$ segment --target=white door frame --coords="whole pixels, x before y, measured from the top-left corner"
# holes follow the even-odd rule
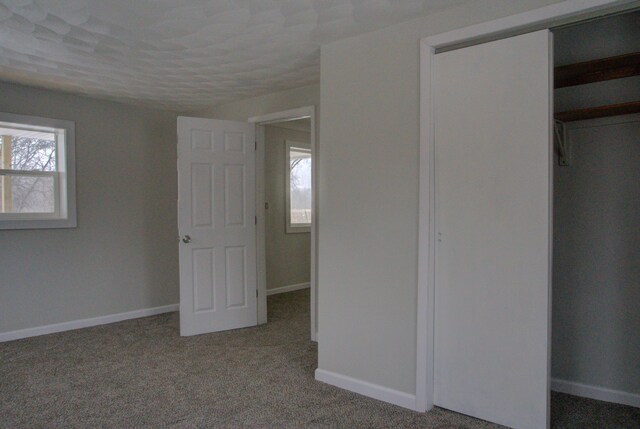
[[[317,172],[316,121],[315,106],[308,106],[254,117],[248,121],[256,124],[256,196],[257,230],[257,252],[258,316],[258,324],[267,323],[266,254],[266,237],[264,209],[265,205],[265,138],[264,125],[309,117],[311,124],[310,133],[310,143],[312,158],[312,220],[310,232],[311,249],[310,256],[310,315],[311,321],[310,332],[312,341],[317,341],[317,239],[318,211]]]
[[[637,8],[637,0],[566,0],[562,2],[518,14],[424,38],[420,42],[420,93],[419,222],[417,309],[416,386],[415,410],[423,412],[433,408],[433,366],[435,273],[435,229],[434,220],[435,210],[434,129],[433,114],[435,103],[432,94],[432,87],[435,83],[431,69],[436,51],[448,48],[453,49],[570,23],[608,14]]]

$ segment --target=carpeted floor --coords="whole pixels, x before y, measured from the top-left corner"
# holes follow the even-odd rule
[[[135,427],[170,428],[292,428],[315,427],[342,428],[494,428],[498,426],[438,408],[426,414],[417,413],[316,382],[313,377],[317,359],[316,344],[309,342],[309,298],[307,290],[268,297],[269,323],[259,327],[185,338],[179,337],[177,313],[163,315],[0,344],[0,427],[5,428],[131,428]],[[554,393],[552,403],[553,426],[559,428],[640,428],[640,409],[578,398]]]

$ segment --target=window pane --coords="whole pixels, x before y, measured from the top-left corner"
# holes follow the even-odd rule
[[[14,229],[68,228],[76,226],[75,171],[74,159],[75,149],[75,124],[71,121],[0,112],[0,230]]]
[[[9,169],[35,171],[56,171],[56,143],[55,134],[52,132],[17,129],[5,127],[0,127],[0,153],[2,161],[0,168]],[[10,163],[7,157],[7,155],[10,159]]]
[[[33,176],[7,175],[2,175],[0,178],[0,213],[51,213],[55,212],[55,187],[54,178],[50,176],[44,176],[37,177]]]
[[[292,147],[290,151],[290,207],[291,211],[290,216],[292,225],[307,225],[311,223],[311,205],[312,201],[311,182],[311,155],[309,151],[304,149]]]

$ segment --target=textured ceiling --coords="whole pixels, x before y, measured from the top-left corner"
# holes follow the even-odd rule
[[[319,46],[324,43],[384,27],[406,20],[456,6],[472,0],[0,0],[0,79],[156,107],[180,111],[203,108],[233,100],[314,83],[319,80]]]

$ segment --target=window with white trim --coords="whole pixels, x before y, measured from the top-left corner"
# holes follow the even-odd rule
[[[286,141],[285,183],[286,193],[285,197],[286,205],[286,233],[306,232],[310,232],[312,217],[312,168],[311,149],[309,144],[290,141]]]
[[[75,199],[75,144],[74,139],[75,131],[74,122],[29,116],[0,113],[0,229],[66,228],[76,226]]]

